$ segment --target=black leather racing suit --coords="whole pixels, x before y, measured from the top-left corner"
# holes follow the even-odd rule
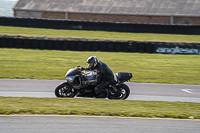
[[[94,91],[98,94],[101,93],[104,89],[105,88],[110,84],[112,84],[114,81],[114,75],[111,69],[104,63],[100,61],[98,61],[97,66],[93,69],[96,70],[97,70],[97,76],[95,80],[93,80],[89,81],[89,84],[92,85],[97,85],[94,90],[96,90]],[[85,68],[85,70],[89,70],[91,69]]]

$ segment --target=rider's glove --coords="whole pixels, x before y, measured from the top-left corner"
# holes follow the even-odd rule
[[[81,71],[85,70],[89,70],[89,68],[85,67],[81,67],[80,69]]]
[[[83,67],[80,68],[81,72],[82,71],[86,69]]]

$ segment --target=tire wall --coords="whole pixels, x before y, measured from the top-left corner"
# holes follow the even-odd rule
[[[91,40],[69,39],[56,39],[34,38],[16,37],[14,36],[0,36],[0,48],[14,48],[35,49],[40,49],[57,50],[61,50],[82,51],[97,51],[118,52],[130,52],[149,53],[153,53],[172,54],[200,54],[200,43],[177,43],[155,42],[150,42],[128,41],[107,41]]]

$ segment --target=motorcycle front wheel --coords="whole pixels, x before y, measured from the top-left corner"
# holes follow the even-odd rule
[[[56,87],[55,92],[56,97],[75,97],[77,94],[78,93],[77,90],[65,83],[61,84],[60,85]]]
[[[125,84],[120,84],[122,85],[117,86],[117,92],[113,93],[111,93],[108,97],[108,99],[117,99],[126,100],[124,99],[128,98],[129,94],[130,96],[130,91],[129,87]]]

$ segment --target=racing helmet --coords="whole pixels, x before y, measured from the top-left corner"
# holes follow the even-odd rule
[[[96,65],[97,67],[98,60],[96,56],[90,56],[87,60],[87,64],[88,68],[93,70],[94,68],[95,70]]]

